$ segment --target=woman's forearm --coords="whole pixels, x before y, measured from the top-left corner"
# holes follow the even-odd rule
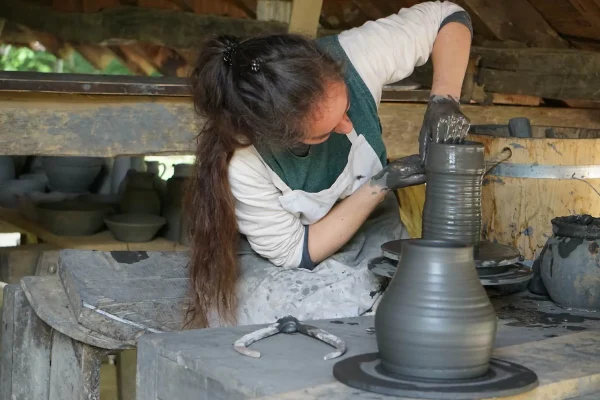
[[[471,32],[466,26],[460,23],[450,22],[440,30],[434,43],[432,54],[433,69],[434,69],[431,95],[445,96],[449,95],[457,99],[460,97],[462,85],[466,70],[470,53],[471,39]]]
[[[309,253],[313,262],[318,263],[324,260],[341,248],[344,244],[348,242],[366,220],[379,203],[384,199],[387,191],[369,181],[350,196],[339,203],[323,218],[309,227],[308,242]]]

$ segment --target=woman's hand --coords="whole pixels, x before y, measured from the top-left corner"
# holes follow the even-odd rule
[[[419,138],[419,153],[421,161],[424,163],[429,142],[440,143],[452,143],[457,144],[462,142],[467,135],[470,125],[470,120],[461,112],[459,101],[448,95],[444,96],[432,95],[428,104]]]
[[[419,185],[425,183],[426,178],[424,169],[419,156],[415,154],[410,156],[398,159],[390,163],[371,179],[371,185],[379,188],[382,190],[394,190],[410,186]]]

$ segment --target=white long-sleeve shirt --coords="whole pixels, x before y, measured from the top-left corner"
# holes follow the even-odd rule
[[[348,137],[353,143],[348,159],[348,166],[331,188],[317,193],[309,193],[291,190],[267,164],[253,146],[238,150],[232,158],[229,168],[229,177],[231,189],[236,201],[235,209],[239,232],[245,235],[253,250],[276,265],[288,268],[297,268],[302,259],[305,236],[305,226],[314,223],[327,214],[335,202],[352,194],[367,179],[381,170],[382,166],[371,147],[355,132]],[[415,67],[424,64],[430,56],[438,32],[444,20],[456,12],[464,11],[461,7],[449,2],[426,2],[404,9],[386,18],[368,22],[360,27],[351,29],[340,34],[339,41],[344,51],[369,90],[376,104],[380,103],[383,86],[400,80],[412,74]],[[364,177],[361,181],[353,178],[358,174]]]

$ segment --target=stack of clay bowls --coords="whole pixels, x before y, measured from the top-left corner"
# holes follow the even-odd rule
[[[164,184],[156,172],[130,169],[127,173],[119,190],[119,201],[120,214],[107,216],[104,220],[109,230],[115,239],[126,242],[147,242],[152,240],[166,223],[166,219],[161,216],[161,202]]]
[[[98,202],[88,201],[78,198],[74,198],[55,202],[41,202],[36,205],[36,215],[38,222],[55,235],[64,236],[85,236],[92,235],[101,231],[104,227],[104,217],[115,212],[115,209],[108,204]]]

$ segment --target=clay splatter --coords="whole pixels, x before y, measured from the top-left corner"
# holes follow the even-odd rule
[[[535,310],[529,310],[518,308],[512,305],[508,305],[497,309],[497,314],[500,319],[516,320],[515,322],[511,322],[512,326],[524,326],[524,327],[536,324],[549,325],[553,326],[560,325],[567,323],[582,323],[588,320],[600,321],[600,318],[576,315],[564,313],[553,314]]]
[[[595,241],[594,241],[590,243],[588,248],[590,253],[596,255],[598,254],[600,247],[600,245]]]
[[[580,238],[568,238],[568,239],[560,241],[558,245],[558,252],[560,256],[564,259],[568,258],[573,251],[580,245],[582,244],[584,239]]]
[[[122,264],[133,264],[149,258],[147,252],[143,251],[137,251],[139,252],[131,251],[112,251],[110,253],[114,260]]]
[[[344,323],[343,321],[335,320],[334,321],[330,321],[330,323],[335,324],[344,324]]]
[[[349,322],[346,324],[350,325],[354,325],[352,326],[359,325],[359,323],[355,322]]]
[[[529,237],[533,236],[534,231],[533,227],[529,226],[522,232],[522,234]]]
[[[511,146],[515,149],[524,149],[526,148],[522,145],[518,143],[512,142],[514,143],[510,143],[510,147]]]
[[[575,331],[582,331],[587,329],[587,328],[579,326],[566,326],[567,331],[568,330]]]
[[[563,154],[559,151],[558,150],[554,144],[552,143],[548,143],[547,145],[553,149],[556,153],[562,156]]]

